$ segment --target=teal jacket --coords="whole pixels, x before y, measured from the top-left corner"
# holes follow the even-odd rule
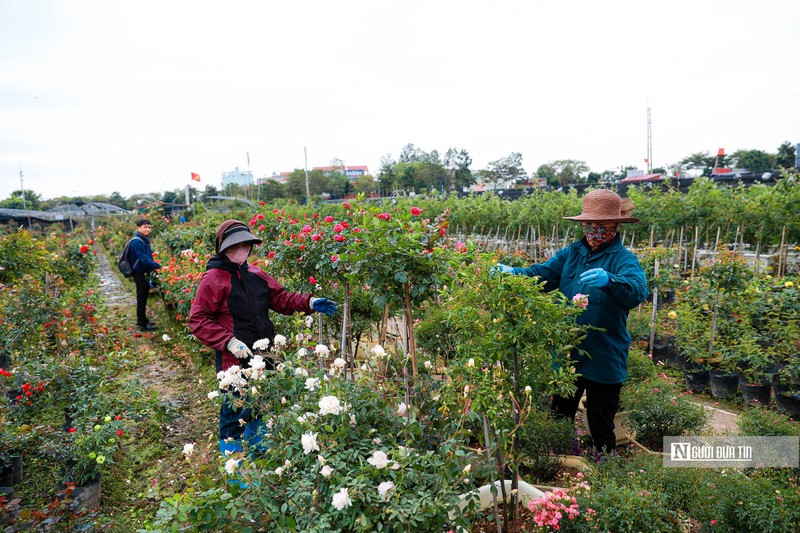
[[[514,268],[514,275],[538,276],[547,283],[544,287],[546,291],[558,289],[570,299],[577,293],[588,295],[589,306],[579,316],[577,322],[601,328],[605,331],[591,330],[578,348],[587,351],[590,357],[573,355],[577,372],[587,379],[604,384],[616,384],[624,382],[627,377],[627,360],[631,339],[627,329],[628,312],[646,299],[648,292],[645,274],[636,256],[624,247],[618,234],[612,240],[592,252],[585,239],[577,241],[562,249],[544,263]],[[601,268],[608,272],[610,281],[604,288],[588,287],[580,282],[581,273],[594,268]]]

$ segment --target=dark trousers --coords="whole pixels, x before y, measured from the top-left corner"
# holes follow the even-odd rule
[[[134,272],[133,277],[136,289],[137,315],[137,325],[142,326],[146,326],[148,323],[148,319],[146,313],[146,306],[150,288],[147,274],[138,272]]]
[[[582,396],[585,390],[587,396],[586,407],[586,413],[587,421],[595,447],[598,451],[609,453],[616,449],[616,443],[614,418],[619,408],[620,396],[622,384],[603,384],[580,377],[576,381],[577,390],[574,396],[567,397],[554,396],[550,407],[557,417],[574,419]]]

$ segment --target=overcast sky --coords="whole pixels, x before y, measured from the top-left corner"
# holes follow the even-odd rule
[[[408,142],[427,152],[466,148],[478,169],[513,152],[521,152],[527,173],[553,159],[582,159],[595,172],[632,165],[643,167],[647,151],[647,107],[651,107],[653,164],[662,167],[697,151],[759,149],[774,153],[782,142],[800,143],[800,0],[650,1],[502,1],[233,1],[0,0],[0,200],[19,188],[21,167],[25,186],[45,199],[66,195],[151,193],[194,185],[220,185],[222,172],[250,168],[256,178],[304,166],[304,147],[308,148],[308,167],[328,165],[334,157],[377,172],[382,155],[397,156]],[[201,175],[201,183],[190,182],[191,171]]]

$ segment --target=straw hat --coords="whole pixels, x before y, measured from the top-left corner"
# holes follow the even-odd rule
[[[581,214],[577,216],[562,218],[583,222],[598,222],[605,221],[623,223],[635,223],[640,220],[630,216],[635,207],[632,201],[628,198],[623,199],[613,191],[604,189],[599,189],[590,192],[584,197]]]

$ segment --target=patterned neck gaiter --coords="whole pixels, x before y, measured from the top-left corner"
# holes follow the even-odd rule
[[[586,225],[588,226],[584,226],[584,232],[588,243],[593,251],[603,244],[611,241],[616,234],[617,230],[617,226],[611,227],[604,227],[600,226],[596,227]]]

